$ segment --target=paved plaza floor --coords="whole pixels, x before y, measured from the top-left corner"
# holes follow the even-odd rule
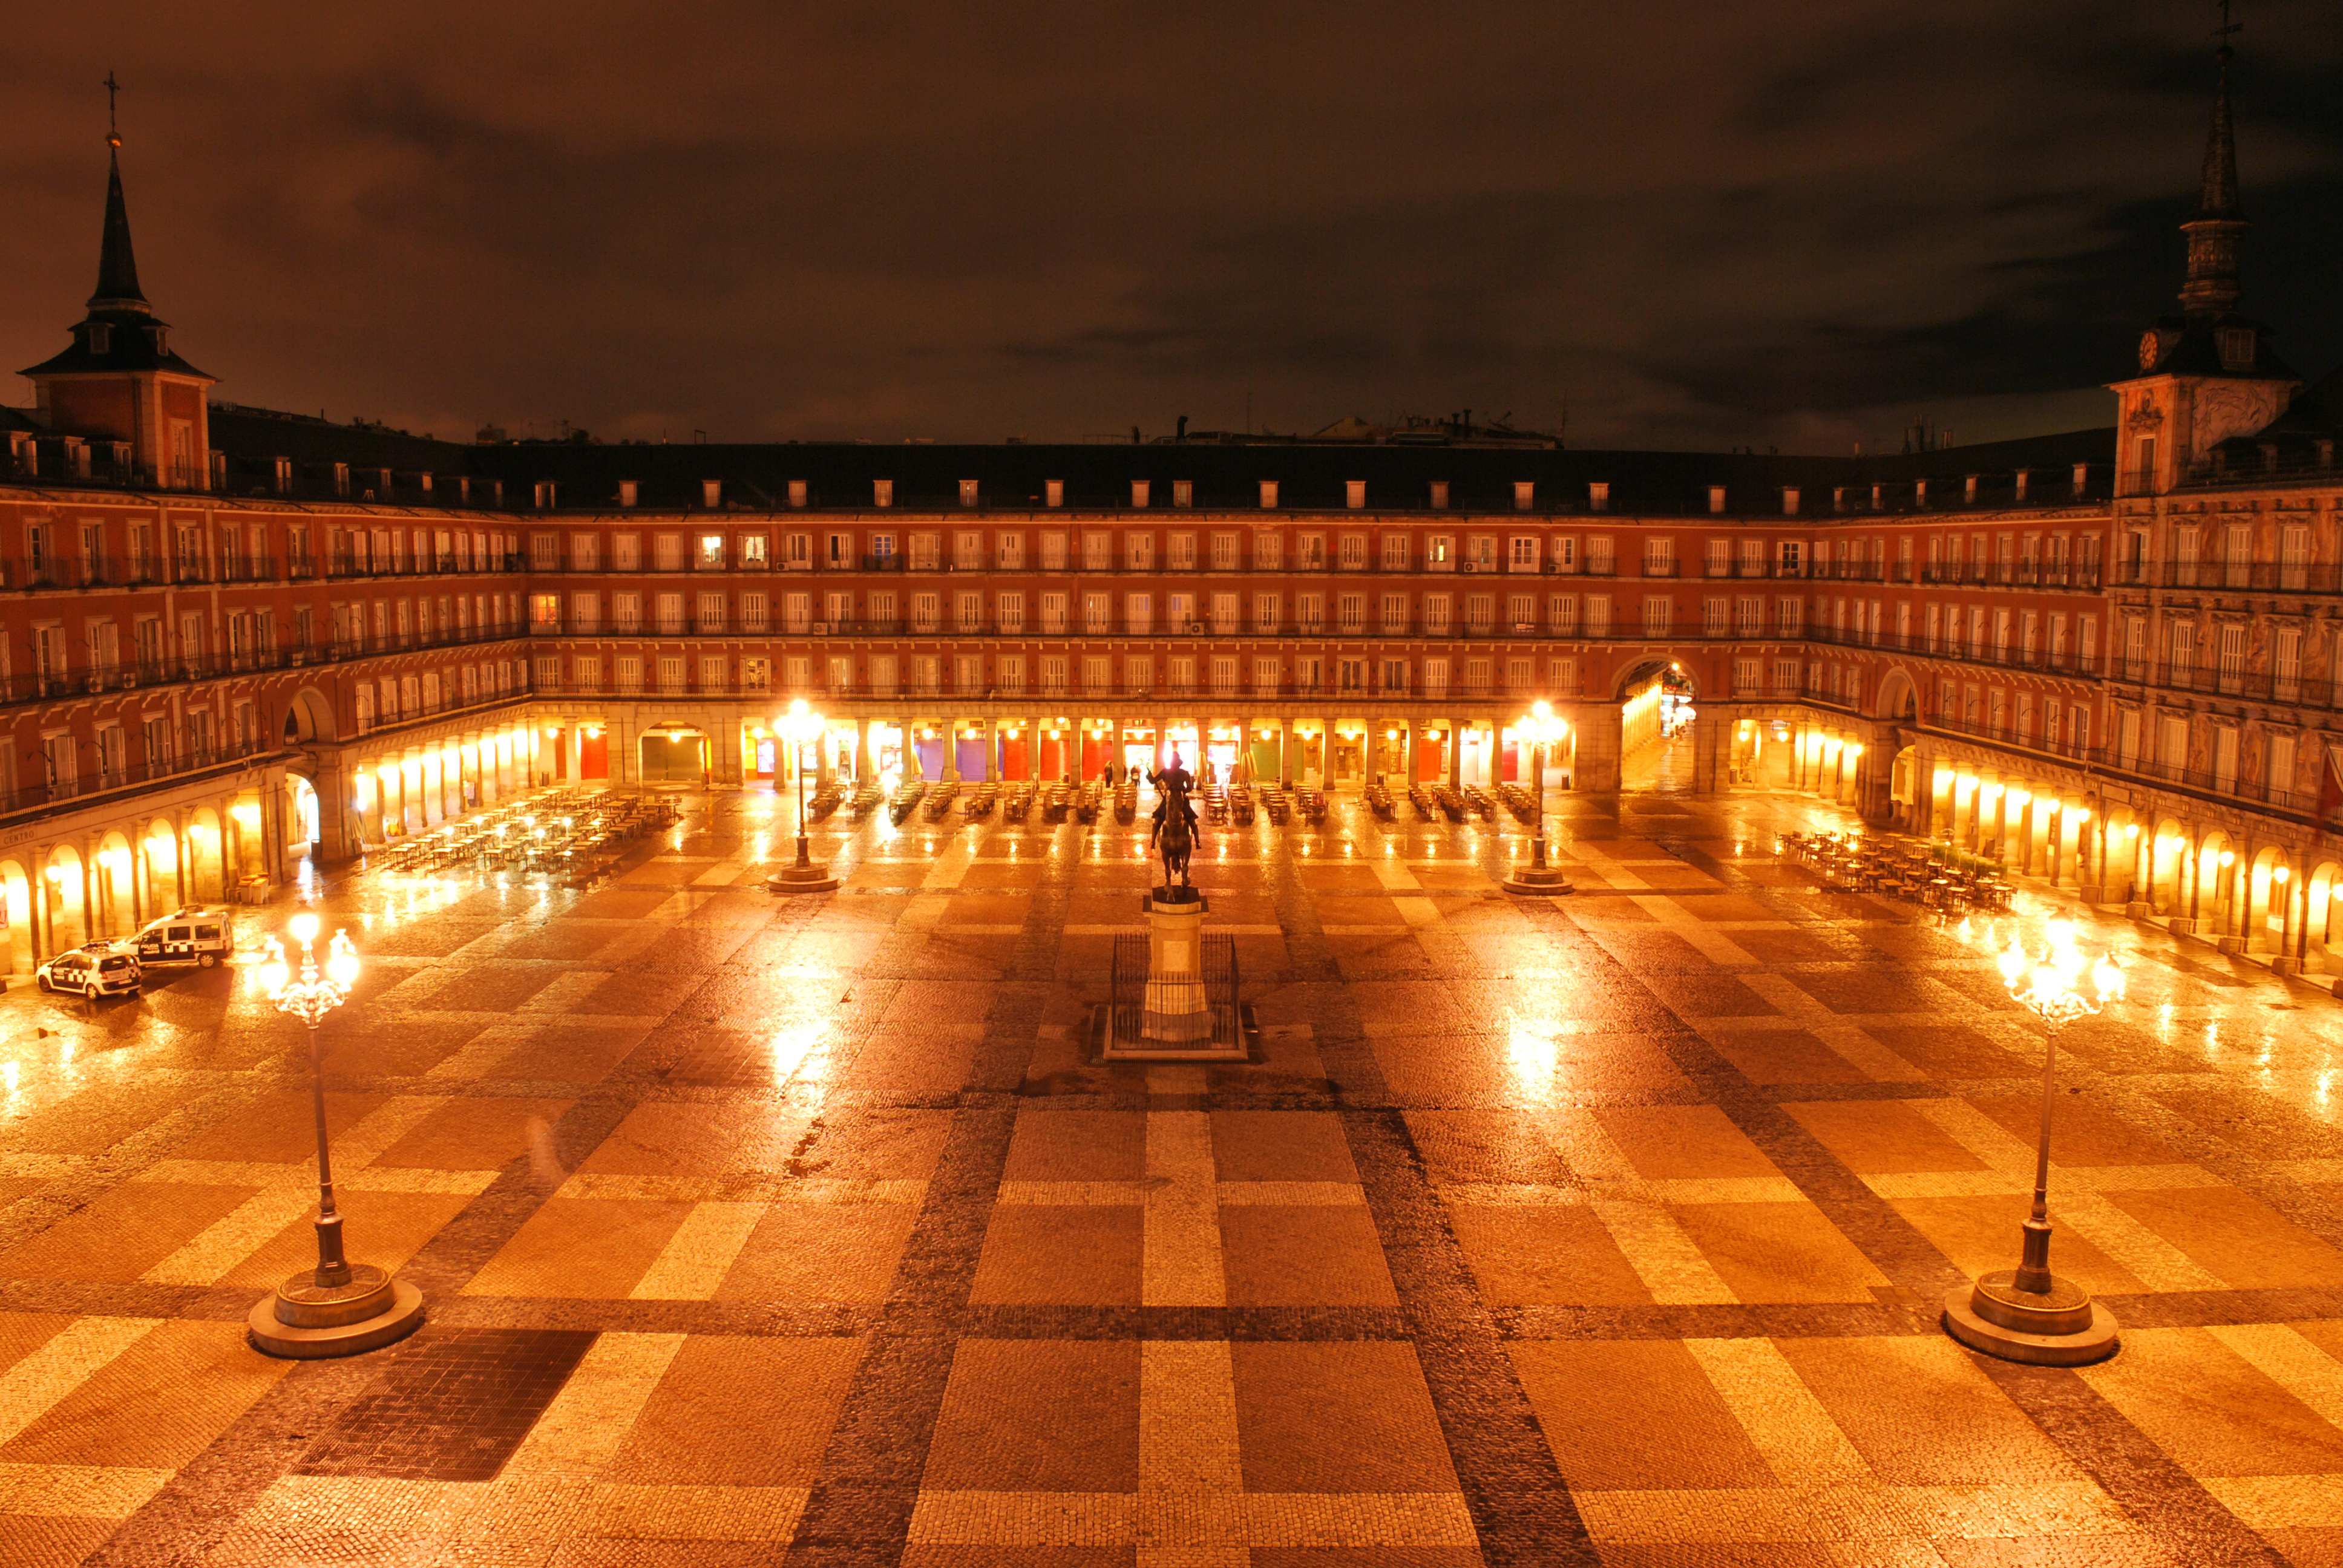
[[[1939,1332],[1938,1304],[1966,1274],[2013,1264],[2031,1179],[2041,1028],[2006,998],[1991,959],[2010,921],[1943,930],[1908,904],[1826,890],[1773,856],[1775,829],[1846,822],[1792,796],[1570,798],[1554,825],[1579,897],[1516,901],[1494,887],[1523,842],[1516,824],[1379,823],[1346,799],[1323,824],[1211,832],[1196,866],[1261,1025],[1260,1060],[1230,1067],[1093,1065],[1083,1025],[1151,872],[1127,828],[836,820],[813,834],[842,891],[781,901],[759,884],[789,851],[789,809],[766,794],[714,793],[596,889],[350,877],[324,903],[367,962],[356,999],[327,1023],[332,1131],[354,1253],[421,1286],[430,1320],[404,1344],[354,1361],[288,1364],[247,1347],[246,1309],[310,1254],[311,1134],[298,1025],[274,1013],[246,965],[161,980],[140,1000],[90,1004],[12,990],[0,1014],[0,1564],[910,1564],[916,1568],[1750,1565],[2343,1563],[2342,1002],[2123,920],[2089,920],[2085,940],[2128,956],[2130,1000],[2066,1031],[2054,1194],[2056,1266],[2099,1294],[2125,1325],[2120,1355],[2078,1372],[1976,1358]]]

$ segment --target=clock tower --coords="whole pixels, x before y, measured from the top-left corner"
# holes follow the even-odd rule
[[[140,289],[119,166],[120,137],[109,130],[110,166],[96,287],[66,350],[22,372],[35,386],[37,417],[52,431],[120,443],[128,447],[135,474],[142,480],[166,488],[205,489],[210,487],[206,391],[216,381],[181,357],[170,345],[168,325],[157,317]]]
[[[2303,383],[2274,353],[2268,327],[2237,312],[2241,241],[2247,224],[2239,200],[2228,79],[2232,52],[2225,41],[2217,52],[2218,80],[2195,217],[2181,226],[2187,243],[2187,277],[2179,297],[2182,312],[2157,318],[2138,339],[2137,376],[2108,384],[2119,397],[2117,495],[2163,495],[2205,464],[2220,442],[2258,431],[2283,415]]]

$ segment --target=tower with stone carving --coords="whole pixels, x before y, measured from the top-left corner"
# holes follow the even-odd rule
[[[2272,349],[2270,327],[2237,311],[2242,240],[2248,225],[2240,202],[2229,81],[2232,52],[2225,38],[2216,55],[2219,73],[2194,216],[2181,225],[2187,245],[2187,272],[2177,314],[2157,317],[2138,339],[2137,375],[2110,384],[2119,397],[2117,493],[2120,496],[2159,495],[2205,468],[2221,442],[2260,430],[2283,415],[2303,383]]]

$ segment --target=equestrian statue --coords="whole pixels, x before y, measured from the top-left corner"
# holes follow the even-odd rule
[[[1151,849],[1159,846],[1165,870],[1164,887],[1193,887],[1189,876],[1191,856],[1201,836],[1199,818],[1189,798],[1193,780],[1175,750],[1172,757],[1170,766],[1150,776],[1161,797],[1152,817],[1150,842]]]

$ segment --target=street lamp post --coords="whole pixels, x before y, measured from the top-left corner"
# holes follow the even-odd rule
[[[776,725],[790,749],[793,769],[797,775],[798,811],[797,855],[795,863],[766,880],[768,889],[781,895],[833,891],[840,884],[825,867],[810,861],[805,789],[804,749],[820,737],[824,728],[822,717],[811,711],[805,699],[793,700],[789,713]]]
[[[2050,921],[2046,949],[2038,959],[2029,959],[2016,936],[1997,960],[2010,996],[2042,1019],[2046,1030],[2042,1104],[2031,1211],[2024,1225],[2020,1266],[1985,1274],[1971,1287],[1957,1287],[1946,1297],[1942,1322],[1951,1336],[1972,1348],[2005,1360],[2044,1365],[2081,1365],[2111,1355],[2117,1345],[2117,1322],[2079,1285],[2054,1275],[2049,1267],[2050,1226],[2046,1209],[2057,1032],[2066,1024],[2123,997],[2126,977],[2110,956],[2087,966],[2091,996],[2081,990],[2087,962],[2076,944],[2074,924],[2064,919]]]
[[[270,957],[261,971],[262,984],[279,1010],[302,1020],[307,1033],[318,1171],[317,1261],[316,1269],[290,1276],[251,1311],[246,1322],[254,1345],[266,1352],[287,1358],[319,1359],[360,1353],[394,1342],[420,1325],[424,1302],[419,1290],[372,1265],[349,1263],[344,1249],[342,1224],[333,1189],[317,1029],[325,1018],[346,1000],[359,971],[358,957],[345,932],[336,931],[322,975],[313,947],[320,925],[315,913],[296,915],[288,929],[301,949],[298,978],[294,977],[280,942],[269,939]]]
[[[1534,855],[1532,865],[1518,869],[1502,884],[1507,891],[1528,896],[1554,896],[1574,892],[1574,888],[1559,869],[1548,866],[1544,819],[1545,768],[1550,749],[1557,744],[1568,731],[1568,725],[1555,715],[1547,702],[1542,700],[1535,703],[1530,715],[1516,722],[1515,732],[1529,739],[1533,744]]]

